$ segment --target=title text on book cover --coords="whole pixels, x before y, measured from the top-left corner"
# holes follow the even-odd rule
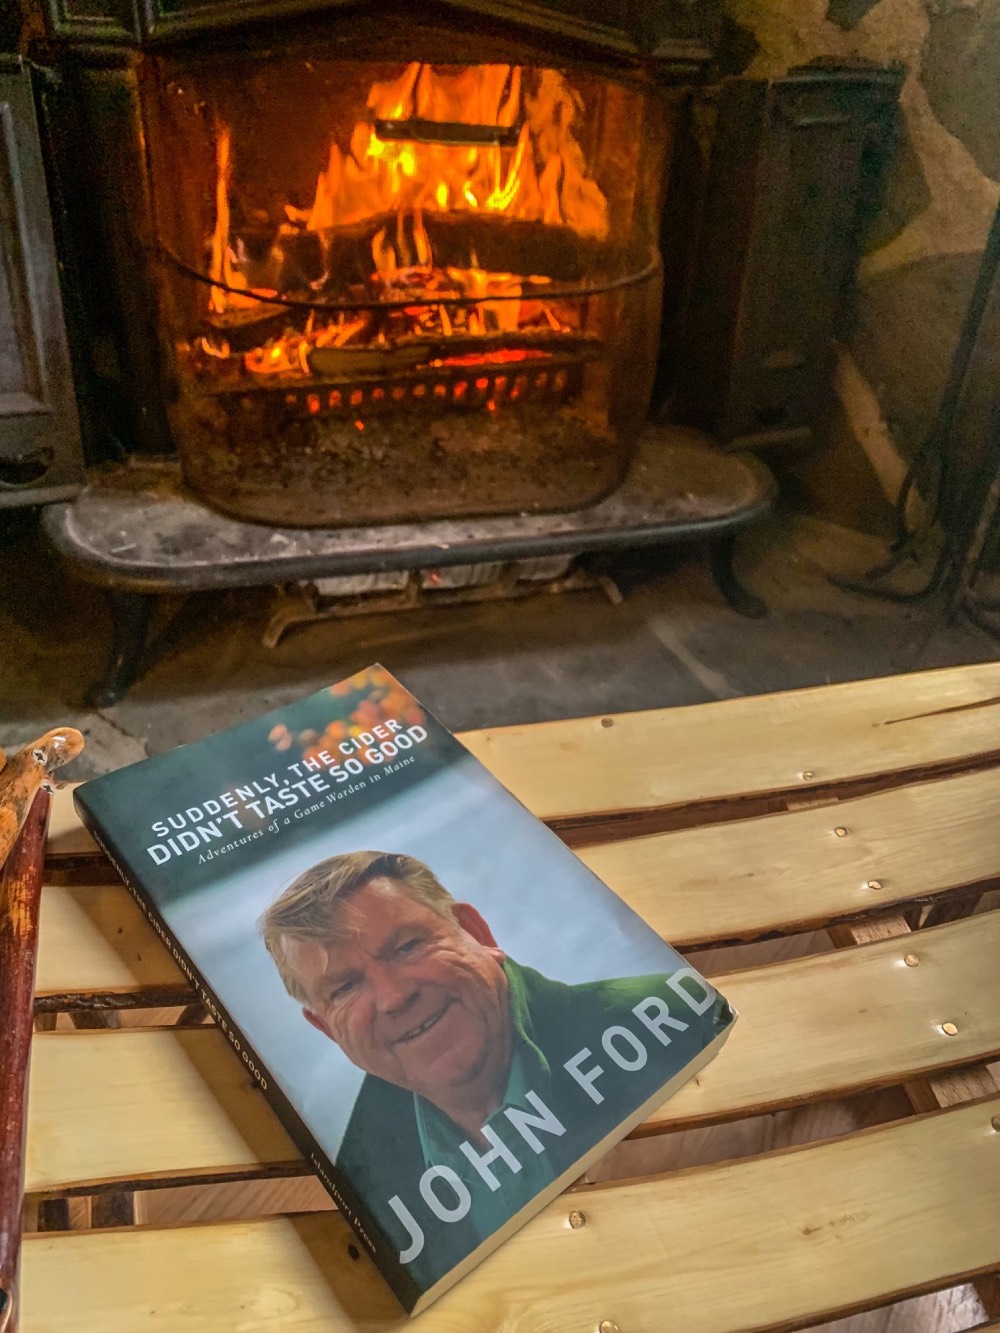
[[[339,743],[337,756],[324,749],[250,782],[230,789],[152,823],[151,832],[156,840],[145,849],[157,866],[232,836],[235,829],[248,837],[260,837],[271,819],[319,795],[329,802],[339,788],[364,774],[367,766],[387,767],[405,761],[407,752],[427,739],[428,732],[420,725],[405,726],[396,719],[388,719],[366,732]]]

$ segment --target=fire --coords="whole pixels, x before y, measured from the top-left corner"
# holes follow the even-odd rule
[[[483,268],[472,250],[466,267],[435,263],[427,217],[479,215],[571,228],[582,236],[601,240],[608,236],[608,202],[588,171],[576,131],[581,99],[559,72],[496,64],[442,69],[414,61],[396,78],[371,84],[364,116],[356,122],[347,145],[331,142],[326,167],[319,172],[312,204],[303,210],[288,204],[263,275],[276,286],[249,285],[239,239],[231,235],[232,144],[229,126],[219,125],[216,136],[215,224],[209,242],[210,308],[218,323],[276,294],[285,250],[301,236],[318,236],[326,256],[341,229],[371,227],[370,298],[393,303],[391,322],[365,310],[323,324],[311,313],[305,329],[290,331],[243,355],[244,368],[254,376],[310,375],[313,350],[377,343],[390,348],[406,338],[480,337],[532,328],[560,331],[565,327],[543,300],[524,298],[524,278]],[[218,337],[203,342],[205,352],[218,357]],[[327,274],[312,287],[329,291]],[[530,280],[533,290],[548,280],[539,276]],[[307,302],[310,293],[283,293]]]
[[[210,307],[217,314],[223,314],[230,310],[251,308],[259,304],[259,299],[276,296],[275,290],[254,288],[251,292],[246,279],[234,262],[235,258],[229,242],[230,218],[229,197],[232,165],[231,160],[231,132],[227,126],[220,125],[216,145],[217,184],[216,189],[216,223],[212,238],[209,270],[213,283],[224,283],[228,291],[217,285],[210,288]]]
[[[247,352],[244,356],[244,367],[252,374],[260,376],[287,375],[311,375],[311,370],[308,359],[309,352],[314,348],[337,347],[343,346],[365,327],[366,321],[341,318],[318,331],[314,329],[314,314],[310,313],[304,334],[288,333],[267,346]],[[208,340],[202,339],[203,350],[210,351]]]
[[[569,226],[582,235],[603,239],[608,235],[607,203],[598,185],[590,177],[573,127],[580,110],[580,99],[556,70],[540,70],[530,92],[519,66],[478,65],[444,73],[415,61],[394,81],[373,84],[366,104],[370,115],[356,124],[347,150],[332,142],[326,170],[319,174],[313,206],[308,210],[287,209],[289,219],[320,233],[394,212],[497,212],[511,218]],[[380,139],[375,121],[515,129],[521,119],[515,145]]]

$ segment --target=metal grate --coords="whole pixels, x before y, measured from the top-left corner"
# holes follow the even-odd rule
[[[430,366],[415,372],[375,379],[369,378],[333,385],[314,382],[293,390],[286,386],[279,389],[290,417],[342,416],[347,418],[399,410],[495,408],[508,403],[545,400],[557,405],[571,401],[582,389],[584,358],[578,356],[527,362],[517,362],[498,368],[486,365]]]

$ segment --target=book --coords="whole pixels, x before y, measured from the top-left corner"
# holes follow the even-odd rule
[[[731,1030],[736,1015],[729,1003],[605,885],[383,667],[376,665],[290,706],[83,784],[74,794],[79,814],[121,875],[213,1018],[409,1313],[421,1311],[640,1123],[711,1059]]]

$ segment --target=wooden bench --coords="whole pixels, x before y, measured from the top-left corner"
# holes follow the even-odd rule
[[[798,1328],[973,1281],[969,1322],[1000,1318],[1000,1209],[1000,1089],[987,1063],[1000,1057],[1000,910],[988,910],[1000,873],[1000,665],[987,665],[694,707],[487,731],[462,737],[475,753],[661,933],[717,973],[742,1017],[721,1056],[571,1192],[555,1202],[417,1321],[426,1333],[722,1333]],[[408,1322],[333,1210],[178,1226],[100,1226],[141,1215],[166,1187],[243,1182],[256,1206],[307,1169],[217,1031],[201,1022],[181,974],[79,827],[66,791],[57,797],[50,828],[37,975],[36,1024],[50,1029],[33,1038],[26,1172],[29,1226],[22,1255],[22,1333],[328,1333],[404,1329]],[[42,1230],[67,1223],[67,1199],[89,1199],[90,1229]]]

